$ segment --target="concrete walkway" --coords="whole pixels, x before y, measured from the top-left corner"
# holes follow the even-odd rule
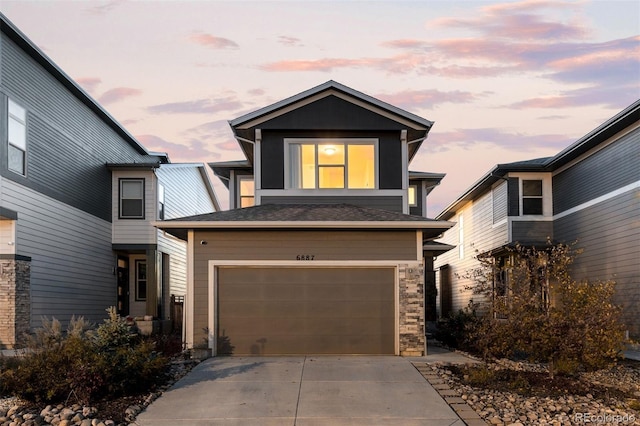
[[[463,422],[413,365],[416,360],[430,362],[429,357],[407,358],[387,356],[308,356],[304,357],[228,357],[212,358],[201,363],[137,417],[136,424],[141,426],[190,425],[194,426],[213,425],[296,425],[300,426],[323,425],[388,425],[392,424],[432,426],[452,425],[463,426]]]

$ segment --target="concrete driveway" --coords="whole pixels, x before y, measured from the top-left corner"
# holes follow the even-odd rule
[[[228,357],[212,358],[201,363],[138,416],[136,423],[141,426],[188,425],[192,426],[211,425],[295,425],[299,426],[318,425],[450,425],[463,426],[464,424],[432,387],[406,358],[386,356],[373,357],[361,356],[302,356],[298,357]]]

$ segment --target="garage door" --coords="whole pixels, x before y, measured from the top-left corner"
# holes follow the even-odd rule
[[[218,268],[218,292],[217,303],[218,325],[218,354],[253,355],[316,354],[393,354],[395,338],[395,311],[394,270],[389,268],[235,268]]]

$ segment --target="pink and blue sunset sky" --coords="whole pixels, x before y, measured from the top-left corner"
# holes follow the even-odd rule
[[[142,1],[1,1],[0,10],[149,150],[168,152],[173,162],[207,162],[242,159],[227,121],[332,79],[435,122],[432,132],[411,164],[411,170],[447,173],[442,183],[429,197],[429,216],[434,216],[496,164],[553,155],[640,97],[640,2],[636,0],[582,1],[540,0],[502,1]],[[227,198],[226,188],[216,179],[216,192],[224,206]]]

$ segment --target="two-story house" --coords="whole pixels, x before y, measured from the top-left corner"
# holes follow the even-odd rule
[[[506,248],[517,243],[529,246],[545,247],[548,241],[569,244],[577,241],[576,247],[584,250],[572,266],[573,279],[582,280],[616,280],[616,302],[623,306],[623,319],[631,335],[640,337],[640,101],[637,101],[553,157],[497,165],[438,215],[436,219],[453,221],[457,224],[445,233],[441,241],[457,248],[438,257],[435,264],[438,270],[439,314],[445,316],[466,306],[470,299],[480,302],[468,289],[473,283],[462,276],[478,265],[476,256],[490,254],[500,264],[510,254]]]
[[[41,325],[41,317],[54,317],[65,323],[74,315],[99,323],[106,315],[105,308],[117,305],[121,314],[168,318],[167,304],[171,294],[183,295],[186,287],[186,243],[155,229],[150,221],[217,210],[217,203],[204,164],[170,164],[167,155],[149,152],[1,13],[1,31],[0,40],[0,347],[14,347],[25,333]]]
[[[160,228],[189,242],[189,273],[186,309],[187,343],[191,346],[206,346],[215,354],[425,354],[424,309],[425,265],[430,270],[433,253],[443,250],[443,246],[430,242],[453,224],[424,217],[427,193],[442,180],[442,174],[410,172],[408,166],[434,123],[337,83],[331,81],[231,121],[230,126],[247,160],[210,164],[214,171],[230,189],[230,210],[157,223]],[[425,264],[424,255],[431,256]]]

